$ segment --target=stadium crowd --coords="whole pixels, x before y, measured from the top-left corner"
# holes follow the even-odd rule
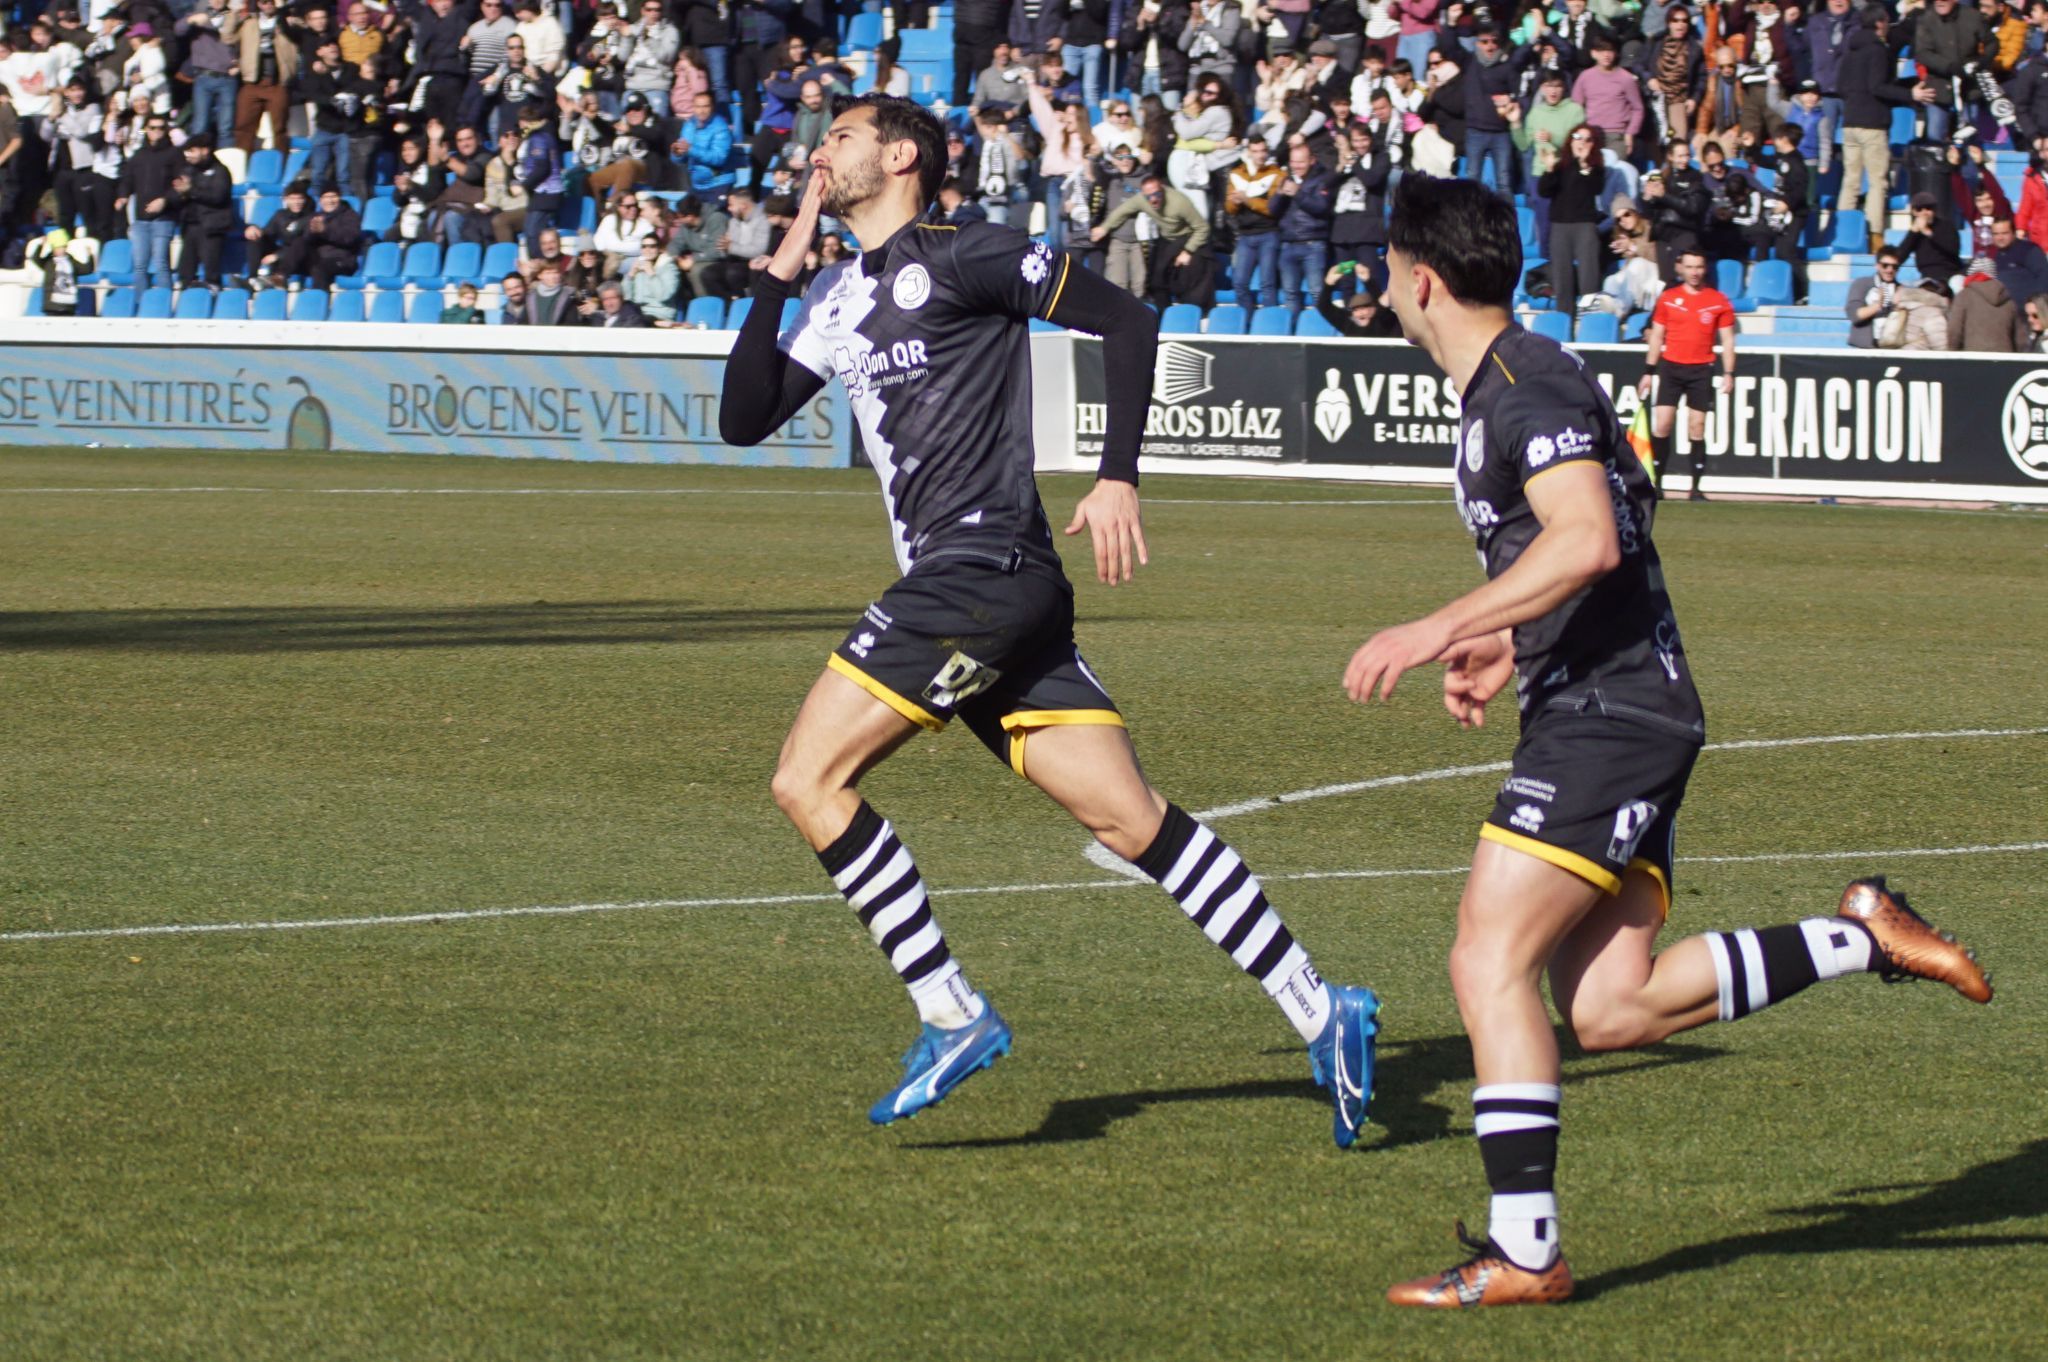
[[[1651,308],[1689,249],[1717,264],[1778,260],[1791,272],[1787,303],[1806,301],[1812,247],[1879,252],[1897,191],[1907,195],[1906,231],[1842,304],[1854,344],[2038,349],[2048,310],[2048,60],[2048,0],[1708,0],[1516,0],[955,0],[955,4],[744,0],[92,0],[20,1],[0,43],[0,205],[13,249],[45,277],[43,307],[65,311],[106,243],[127,239],[136,287],[359,288],[375,244],[494,247],[509,269],[433,280],[482,292],[448,304],[445,320],[628,326],[683,324],[692,300],[744,298],[787,224],[837,95],[877,89],[911,96],[949,120],[949,164],[939,212],[1024,226],[1154,304],[1285,309],[1289,332],[1392,335],[1393,317],[1377,303],[1389,191],[1403,174],[1468,175],[1523,204],[1527,307],[1623,317]],[[844,235],[825,235],[819,266],[854,248]]]

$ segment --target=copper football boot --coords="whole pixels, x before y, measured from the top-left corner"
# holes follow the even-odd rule
[[[1877,972],[1889,983],[1905,978],[1924,978],[1948,984],[1972,1002],[1987,1003],[1993,995],[1990,976],[1977,965],[1974,951],[1962,947],[1949,932],[1939,932],[1909,907],[1904,895],[1889,890],[1882,876],[1853,881],[1845,891],[1837,915],[1859,922],[1871,933],[1881,960]]]
[[[1491,1240],[1476,1240],[1469,1236],[1462,1221],[1456,1227],[1458,1238],[1476,1253],[1470,1260],[1446,1271],[1397,1284],[1387,1291],[1388,1302],[1397,1305],[1446,1308],[1558,1303],[1571,1297],[1575,1286],[1568,1266],[1561,1255],[1546,1269],[1539,1272],[1520,1267],[1507,1258]]]

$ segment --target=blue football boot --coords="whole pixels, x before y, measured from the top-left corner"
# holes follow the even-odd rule
[[[910,1116],[941,1101],[956,1085],[1012,1051],[1012,1032],[994,1008],[985,1002],[983,1016],[966,1026],[949,1030],[925,1023],[919,1036],[903,1057],[904,1081],[871,1107],[870,1121],[880,1126]]]
[[[1321,1034],[1308,1048],[1314,1080],[1332,1093],[1334,1104],[1333,1137],[1338,1148],[1350,1149],[1367,1120],[1374,1084],[1374,1068],[1379,1000],[1370,988],[1329,985],[1334,1009]]]

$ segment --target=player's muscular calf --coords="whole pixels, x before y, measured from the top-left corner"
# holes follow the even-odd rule
[[[920,730],[840,674],[828,670],[814,683],[783,746],[771,786],[775,802],[815,850],[823,850],[847,830],[861,802],[855,788],[860,777]]]

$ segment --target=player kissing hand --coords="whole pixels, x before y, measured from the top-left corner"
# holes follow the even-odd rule
[[[1440,659],[1454,643],[1449,628],[1430,616],[1375,633],[1354,655],[1344,677],[1345,689],[1353,700],[1363,704],[1371,699],[1377,687],[1380,700],[1388,699],[1403,672]]]
[[[823,173],[814,172],[806,186],[795,215],[767,268],[769,273],[786,282],[794,281],[802,273],[815,236],[825,190]]]
[[[1091,531],[1098,580],[1111,585],[1131,581],[1137,566],[1149,564],[1136,486],[1126,482],[1106,478],[1098,480],[1089,494],[1077,505],[1074,516],[1064,533],[1070,536],[1079,533],[1085,525]]]

